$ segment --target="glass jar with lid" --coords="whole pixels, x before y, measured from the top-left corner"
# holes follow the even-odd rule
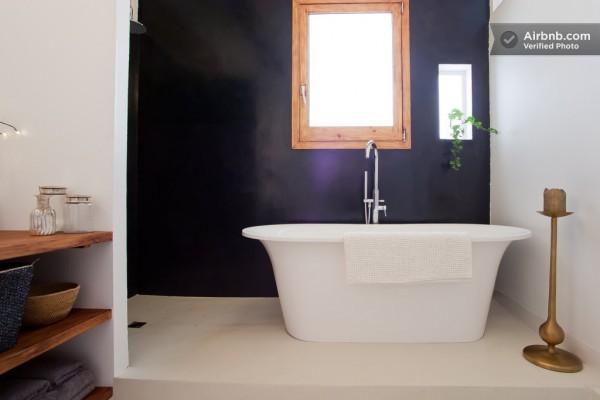
[[[63,205],[66,200],[66,194],[67,188],[63,186],[39,186],[39,193],[42,195],[50,195],[49,203],[50,207],[55,211],[56,215],[56,232],[60,232],[63,231],[64,220],[63,211],[64,208]]]
[[[63,232],[68,233],[91,232],[93,229],[93,220],[91,197],[87,195],[69,195],[64,205],[64,223]]]

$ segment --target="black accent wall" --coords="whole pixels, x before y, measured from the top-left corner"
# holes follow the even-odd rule
[[[137,156],[137,178],[129,182],[129,190],[135,192],[136,204],[130,204],[130,240],[137,239],[129,265],[135,287],[129,290],[145,294],[195,296],[273,296],[277,294],[268,255],[259,242],[241,237],[243,227],[266,224],[308,222],[363,223],[363,171],[371,165],[361,150],[291,150],[291,0],[142,0],[139,16],[149,31],[140,37],[139,118],[138,137],[129,141],[138,146],[129,153]],[[410,9],[412,110],[412,150],[380,150],[380,191],[389,211],[382,223],[440,222],[489,223],[489,136],[474,131],[474,140],[465,143],[462,171],[456,173],[447,167],[450,143],[438,139],[437,76],[439,63],[469,63],[473,65],[474,114],[487,124],[489,116],[488,71],[488,2],[479,0],[412,0]]]

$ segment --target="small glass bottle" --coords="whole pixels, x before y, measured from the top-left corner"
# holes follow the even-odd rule
[[[36,195],[37,199],[37,207],[30,213],[30,235],[38,236],[41,235],[53,235],[56,231],[56,211],[49,206],[50,196],[45,194],[40,194]]]
[[[90,201],[91,196],[83,195],[75,195],[71,196],[67,196],[67,200],[64,204],[64,223],[63,232],[68,233],[90,232],[93,230],[92,215],[92,204]]]

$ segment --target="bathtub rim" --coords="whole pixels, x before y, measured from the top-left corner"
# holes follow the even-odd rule
[[[466,232],[470,234],[472,242],[491,242],[520,240],[529,238],[533,235],[530,230],[518,227],[492,224],[444,223],[378,224],[368,225],[364,224],[322,223],[293,223],[285,224],[260,225],[245,228],[241,231],[243,236],[251,239],[272,241],[295,242],[327,242],[331,243],[343,242],[343,234],[350,231],[357,232],[381,230],[383,232]],[[326,228],[316,234],[315,228],[320,227]],[[430,230],[422,229],[425,227],[436,227]],[[402,229],[393,229],[397,227]],[[306,232],[299,231],[306,230]]]

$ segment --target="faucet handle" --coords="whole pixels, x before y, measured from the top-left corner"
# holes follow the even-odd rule
[[[380,205],[376,208],[379,210],[384,212],[384,216],[387,217],[387,206],[385,205]],[[381,199],[378,201],[381,203],[385,203],[385,200]]]

